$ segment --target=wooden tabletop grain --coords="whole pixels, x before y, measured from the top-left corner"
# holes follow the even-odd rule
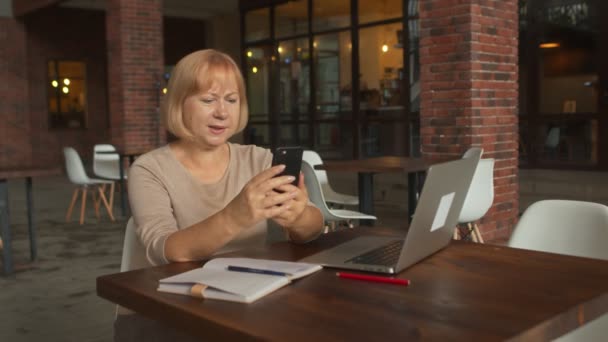
[[[158,280],[200,266],[201,262],[179,263],[99,277],[96,282],[99,296],[198,336],[214,339],[327,341],[332,340],[380,340],[393,341],[416,340],[549,340],[566,333],[608,311],[608,261],[574,257],[458,241],[401,273],[396,277],[411,279],[409,287],[336,278],[335,270],[327,269],[299,280],[251,304],[199,299],[156,291]],[[296,260],[364,233],[369,234],[365,227],[329,234],[305,246],[283,243],[237,253],[242,256],[289,260]]]

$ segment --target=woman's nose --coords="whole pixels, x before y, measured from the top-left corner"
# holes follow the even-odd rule
[[[215,111],[214,112],[214,116],[218,118],[224,119],[227,117],[228,113],[226,106],[227,105],[223,102],[225,101],[219,101],[219,103]]]

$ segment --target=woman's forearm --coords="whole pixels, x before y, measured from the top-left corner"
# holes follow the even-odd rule
[[[291,241],[296,242],[307,242],[317,237],[323,230],[323,217],[319,209],[309,204],[304,210],[300,216],[292,226],[286,228],[289,234]]]

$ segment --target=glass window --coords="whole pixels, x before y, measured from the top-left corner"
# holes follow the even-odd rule
[[[315,140],[315,144],[314,149],[325,159],[353,159],[353,133],[352,124],[340,123],[320,123],[316,125]]]
[[[367,116],[377,116],[385,118],[389,116],[398,118],[405,115],[403,94],[406,83],[403,65],[403,48],[399,41],[402,30],[402,23],[369,27],[360,30],[359,38],[360,46],[359,52],[360,64],[360,110]]]
[[[352,116],[352,81],[351,56],[352,48],[350,32],[345,31],[336,33],[315,36],[313,41],[315,72],[316,106],[315,110],[319,115],[320,118],[343,118]]]
[[[372,123],[363,127],[359,146],[360,156],[366,158],[384,155],[394,155],[403,156],[408,154],[406,150],[405,134],[403,134],[405,127],[405,123],[401,122],[393,122],[389,123]]]
[[[265,124],[248,124],[246,131],[247,138],[249,143],[260,146],[269,147],[270,145],[269,125]]]
[[[245,17],[245,41],[249,42],[266,39],[270,38],[270,8],[264,8],[246,12]]]
[[[280,60],[280,79],[279,86],[280,106],[279,111],[282,117],[287,117],[292,119],[296,119],[300,118],[305,119],[309,117],[310,91],[310,64],[309,39],[305,39],[291,40],[280,42],[277,48]]]
[[[338,28],[348,27],[350,24],[350,0],[337,0],[331,1],[313,0],[313,11],[312,26],[314,32],[318,32]]]
[[[250,120],[254,121],[258,120],[267,121],[269,117],[269,101],[268,97],[270,84],[270,69],[272,58],[272,46],[262,46],[260,47],[250,47],[245,51],[246,67],[247,90],[250,115]]]
[[[48,64],[48,105],[50,128],[86,128],[87,95],[86,90],[86,66],[84,62],[76,61],[72,61],[50,60]]]
[[[307,0],[298,0],[294,1],[290,1],[275,7],[275,35],[279,38],[302,34],[306,34],[308,31],[308,11]]]
[[[539,131],[537,136],[541,138],[537,142],[538,151],[541,151],[539,158],[543,161],[547,162],[573,164],[587,164],[591,165],[597,163],[598,153],[597,149],[598,143],[598,124],[597,120],[582,119],[571,118],[573,119],[551,120],[539,126]]]
[[[279,144],[286,146],[311,146],[309,138],[309,124],[282,124],[279,126],[280,134],[280,139]]]
[[[359,0],[359,23],[362,24],[377,21],[403,17],[402,16],[402,0]]]

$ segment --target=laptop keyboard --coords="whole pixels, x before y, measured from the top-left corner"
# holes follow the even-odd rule
[[[404,241],[402,240],[395,240],[386,245],[377,248],[346,261],[346,263],[377,265],[392,266],[396,264],[398,260]]]

